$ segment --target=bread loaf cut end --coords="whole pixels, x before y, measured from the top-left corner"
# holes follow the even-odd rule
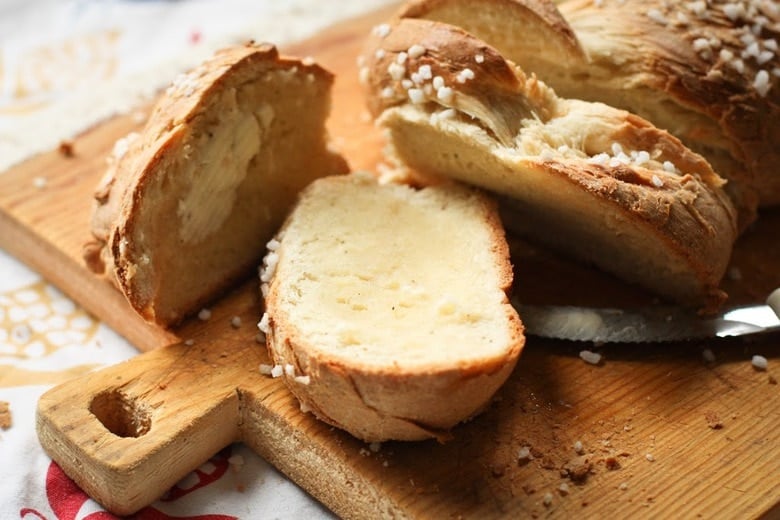
[[[301,189],[315,178],[348,171],[344,159],[329,149],[324,125],[330,108],[331,73],[315,64],[280,56],[272,44],[250,45],[227,48],[190,72],[179,76],[158,102],[143,131],[119,142],[110,167],[95,195],[96,205],[92,220],[94,239],[85,250],[86,263],[96,272],[104,273],[120,287],[133,307],[147,319],[168,326],[174,325],[253,272],[264,254],[263,244],[275,233]]]

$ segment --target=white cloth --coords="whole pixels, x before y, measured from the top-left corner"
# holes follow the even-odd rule
[[[269,1],[247,0],[132,1],[104,0],[0,0],[0,172],[36,153],[57,147],[58,143],[115,114],[129,112],[176,76],[226,44],[251,39],[281,44],[305,38],[334,21],[374,9],[388,0],[341,0],[335,3],[312,0]],[[0,249],[0,425],[6,403],[11,413],[11,427],[0,430],[0,518],[49,519],[113,518],[78,489],[43,452],[36,437],[34,424],[37,399],[46,389],[67,379],[126,359],[138,353],[131,345],[6,253]],[[167,496],[139,513],[137,518],[314,518],[331,516],[322,506],[241,443],[226,448],[168,492]]]

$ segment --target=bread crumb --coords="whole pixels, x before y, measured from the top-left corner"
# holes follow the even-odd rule
[[[281,245],[281,242],[276,238],[272,238],[266,245],[266,247],[269,251],[274,252],[278,250]]]
[[[242,322],[241,317],[237,316],[233,316],[231,319],[231,326],[236,329],[241,327]]]
[[[520,463],[526,463],[530,461],[534,458],[528,446],[522,446],[518,451],[517,458]]]
[[[703,360],[707,363],[713,363],[717,360],[712,350],[708,348],[705,348],[702,352],[702,356]]]
[[[655,460],[654,455],[650,453],[646,453],[645,457],[647,461],[652,462],[656,461]]]
[[[211,317],[212,314],[210,310],[206,308],[204,308],[199,311],[198,315],[198,319],[202,321],[208,321]]]
[[[548,492],[544,494],[543,499],[543,504],[547,507],[551,506],[553,499],[553,494]]]
[[[279,257],[277,253],[269,248],[269,253],[264,256],[259,272],[260,282],[269,283],[274,276]]]
[[[752,357],[751,364],[756,370],[763,371],[767,370],[768,365],[768,361],[766,357],[759,355],[755,355]]]
[[[582,350],[579,354],[580,358],[587,363],[594,365],[598,365],[602,359],[602,355],[598,353],[593,352],[589,350]]]
[[[244,463],[244,459],[243,456],[236,454],[228,458],[228,462],[236,471],[240,470]]]
[[[260,321],[257,325],[258,329],[264,334],[266,335],[270,332],[269,325],[269,317],[267,313],[264,313]]]
[[[63,140],[59,142],[58,151],[63,157],[70,158],[74,157],[75,153],[74,152],[74,145],[73,141],[67,140]]]
[[[194,339],[188,339],[184,341],[184,343],[186,346],[190,346],[194,345],[195,342]]]
[[[723,423],[717,413],[713,411],[705,411],[705,418],[709,427],[710,428],[716,430],[723,428]]]
[[[295,382],[304,385],[309,385],[311,381],[311,379],[309,375],[304,375],[302,376],[295,376],[294,379]]]
[[[578,440],[578,441],[575,442],[573,446],[574,450],[577,454],[581,454],[584,452],[584,448],[582,442]]]
[[[0,429],[7,430],[11,428],[12,424],[12,417],[10,409],[10,404],[5,401],[0,401]]]
[[[606,469],[612,471],[619,469],[620,469],[621,466],[618,460],[613,456],[609,456],[604,459]]]
[[[563,469],[562,475],[566,476],[575,482],[584,482],[592,468],[592,464],[588,456],[579,456],[567,463]]]
[[[617,487],[622,491],[624,491],[628,489],[628,484],[627,482],[623,482]]]
[[[46,178],[38,176],[33,179],[33,186],[37,189],[42,189],[46,187],[48,182]]]
[[[560,494],[564,496],[568,494],[570,491],[570,489],[567,483],[563,482],[558,486],[558,490]]]

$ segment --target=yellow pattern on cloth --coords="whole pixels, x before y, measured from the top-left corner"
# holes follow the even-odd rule
[[[98,328],[98,321],[74,304],[61,293],[42,280],[32,284],[0,295],[0,359],[21,360],[42,359],[63,348],[81,348],[93,341]],[[53,370],[45,370],[21,367],[13,363],[0,363],[0,387],[7,387],[28,385],[33,381],[37,384],[56,384],[101,366],[96,363],[71,366]]]

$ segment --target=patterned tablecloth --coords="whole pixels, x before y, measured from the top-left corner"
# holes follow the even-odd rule
[[[50,0],[0,0],[0,172],[36,153],[56,147],[59,142],[116,113],[131,111],[178,73],[204,59],[220,46],[252,39],[280,44],[304,38],[334,21],[375,8],[387,0],[342,0],[333,3],[314,0],[265,1],[255,0],[188,1]],[[122,361],[138,353],[132,346],[22,264],[0,249],[0,519],[98,519],[115,518],[84,494],[41,449],[34,430],[36,401],[45,390],[71,377]],[[181,518],[317,518],[331,515],[324,508],[245,446],[236,443],[222,451],[171,489],[161,499],[135,516],[144,519]]]

